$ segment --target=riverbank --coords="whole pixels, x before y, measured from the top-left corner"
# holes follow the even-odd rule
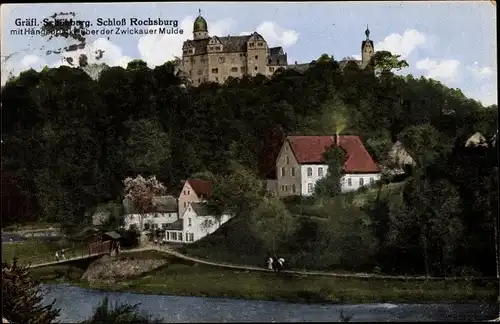
[[[336,278],[321,276],[306,276],[225,269],[184,260],[153,251],[130,253],[127,257],[142,259],[158,259],[167,260],[167,265],[137,277],[124,279],[114,284],[96,283],[92,284],[79,280],[89,265],[89,261],[83,260],[71,264],[30,270],[34,278],[46,283],[70,283],[81,287],[109,291],[164,295],[232,298],[252,300],[266,300],[306,303],[343,304],[378,303],[417,303],[421,304],[434,303],[487,302],[494,301],[497,293],[495,282],[461,281],[414,281],[347,278]]]

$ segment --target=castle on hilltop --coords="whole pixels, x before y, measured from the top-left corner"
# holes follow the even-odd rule
[[[272,76],[279,68],[286,69],[290,68],[300,71],[307,69],[310,64],[296,64],[288,65],[287,56],[282,47],[269,47],[266,41],[259,33],[255,32],[249,35],[237,36],[209,36],[207,22],[201,15],[201,10],[194,22],[193,29],[193,40],[187,40],[183,43],[182,52],[182,59],[177,64],[184,77],[190,80],[192,86],[197,86],[205,82],[213,82],[224,83],[229,77],[240,78],[244,76],[255,76],[259,74],[266,76]],[[340,63],[343,68],[349,61],[353,61],[363,68],[367,66],[374,53],[373,41],[369,39],[370,32],[367,26],[365,33],[367,39],[362,41],[361,52],[361,60],[357,61],[351,58],[345,58]]]

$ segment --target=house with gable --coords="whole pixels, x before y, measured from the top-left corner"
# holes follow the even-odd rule
[[[181,218],[178,222],[174,223],[172,227],[167,229],[165,235],[166,242],[187,243],[192,243],[216,231],[221,226],[231,218],[230,214],[226,212],[219,216],[214,216],[217,214],[204,202],[189,202]]]
[[[157,196],[153,198],[151,210],[143,214],[139,213],[134,207],[130,199],[126,197],[123,201],[123,204],[125,212],[124,220],[125,224],[125,228],[129,229],[133,226],[142,231],[146,231],[160,229],[165,229],[172,223],[178,220],[178,207],[176,198],[172,196],[168,195],[166,196]]]
[[[336,135],[332,136],[287,136],[276,161],[278,196],[283,197],[293,195],[309,196],[313,194],[316,182],[326,176],[328,171],[328,166],[323,159],[323,155],[331,146],[340,146],[346,153],[346,161],[344,165],[344,174],[341,180],[342,183],[341,188],[342,192],[354,191],[362,187],[370,185],[380,179],[381,175],[381,169],[374,161],[364,146],[359,136]]]
[[[178,213],[181,218],[190,203],[195,202],[203,202],[210,197],[212,189],[211,183],[209,181],[201,179],[189,179],[184,182],[183,187],[178,198]]]

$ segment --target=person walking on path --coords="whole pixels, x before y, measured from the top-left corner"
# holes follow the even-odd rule
[[[55,253],[55,257],[56,261],[59,261],[59,254],[57,250]]]

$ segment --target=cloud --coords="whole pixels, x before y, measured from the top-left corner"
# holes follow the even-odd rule
[[[401,58],[404,59],[408,57],[416,48],[425,44],[426,42],[426,36],[414,29],[410,29],[404,31],[403,35],[398,34],[394,33],[388,36],[382,41],[378,43],[374,46],[376,51],[381,51],[383,50],[391,52],[392,54],[396,54],[401,55]]]
[[[467,66],[467,70],[476,78],[481,79],[489,78],[489,77],[493,76],[494,72],[493,68],[485,66],[481,67],[478,62],[474,62],[474,64],[472,65]]]
[[[265,38],[269,45],[274,46],[280,46],[287,47],[292,45],[296,43],[298,39],[299,35],[296,31],[289,29],[285,29],[273,22],[264,21],[257,27],[256,31],[260,34]]]
[[[444,82],[454,82],[458,75],[460,63],[458,60],[442,60],[438,61],[427,58],[419,61],[415,64],[417,69],[426,71],[426,77],[430,78]]]

